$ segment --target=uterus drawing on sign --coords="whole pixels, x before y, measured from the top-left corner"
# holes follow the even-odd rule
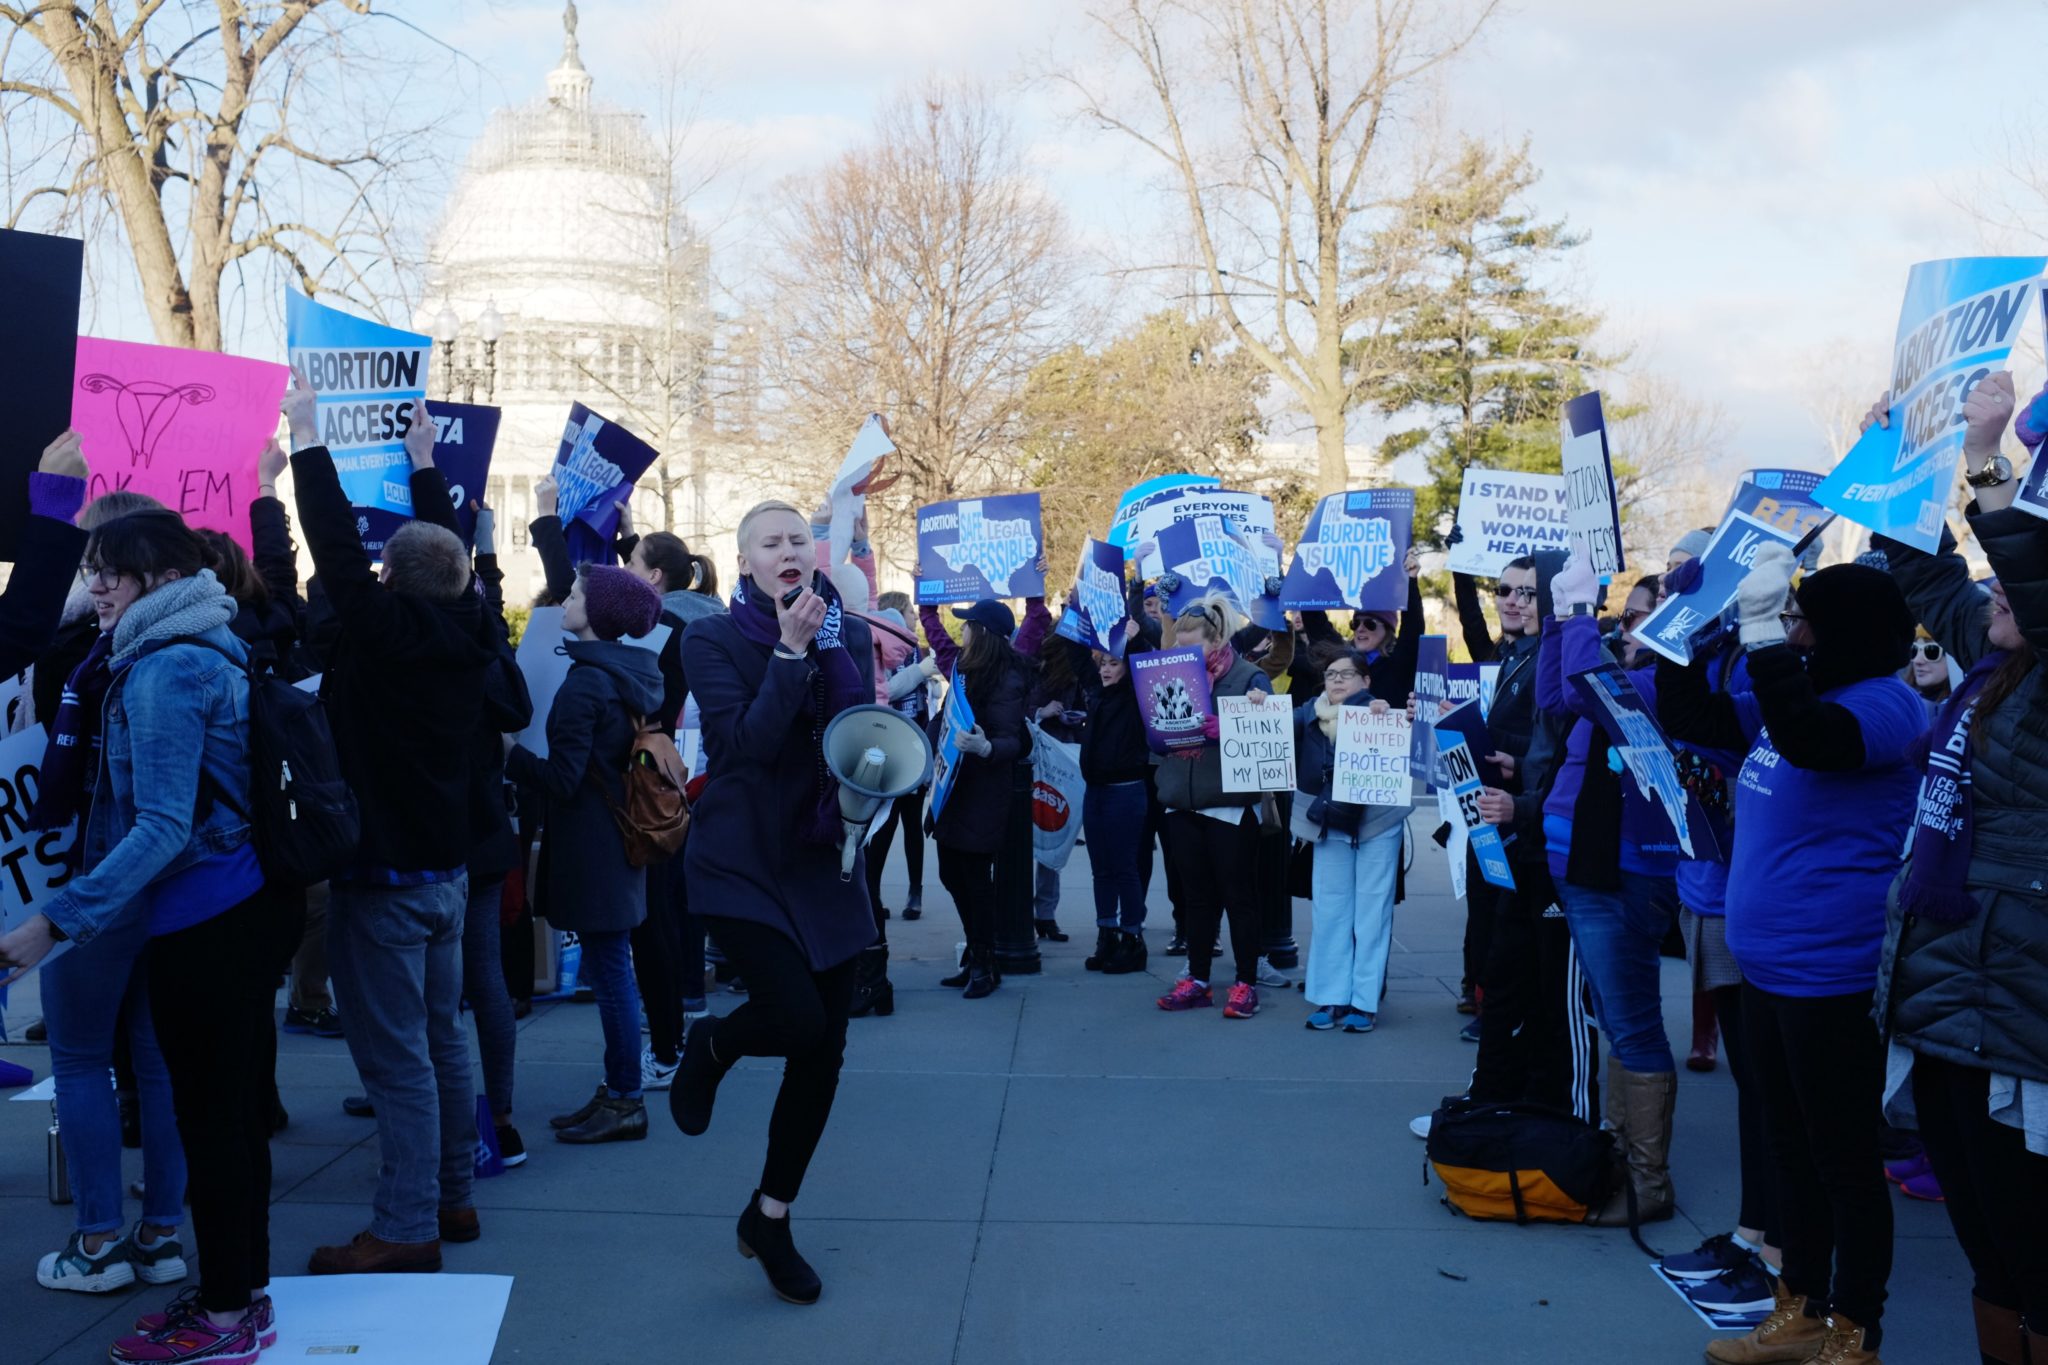
[[[157,380],[125,381],[101,372],[81,377],[79,387],[91,394],[112,393],[116,417],[128,444],[131,466],[152,467],[157,446],[183,409],[212,403],[218,394],[213,384],[191,382],[175,384]]]

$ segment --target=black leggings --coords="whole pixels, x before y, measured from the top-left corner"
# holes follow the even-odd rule
[[[1209,981],[1220,918],[1227,914],[1237,982],[1254,985],[1263,937],[1263,920],[1256,879],[1260,827],[1254,810],[1247,808],[1246,817],[1232,824],[1192,811],[1174,810],[1167,813],[1165,831],[1168,866],[1178,868],[1184,899],[1182,930],[1188,952],[1188,967],[1192,980]]]
[[[963,933],[970,950],[992,950],[993,943],[996,896],[995,872],[996,854],[965,850],[940,843],[938,847],[938,872],[941,883],[953,901],[962,925]]]
[[[683,1039],[685,1002],[702,999],[704,978],[703,925],[690,912],[681,856],[647,868],[646,916],[630,937],[635,978],[648,1023],[651,1051],[666,1066],[678,1060]]]
[[[921,897],[924,877],[925,842],[922,831],[923,788],[895,799],[884,822],[865,851],[867,884],[879,936],[885,945],[887,940],[880,885],[888,856],[899,827],[904,833],[904,854],[911,891]]]
[[[2019,1311],[2038,1343],[2048,1332],[2048,1158],[2028,1152],[2022,1131],[1992,1119],[1988,1111],[1989,1072],[1916,1054],[1910,1079],[1920,1133],[1945,1199],[1946,1211],[1972,1269],[1976,1296],[1997,1308]]]
[[[1485,996],[1479,1019],[1481,1038],[1469,1093],[1473,1098],[1492,1101],[1532,1100],[1596,1123],[1600,1112],[1597,1075],[1598,1041],[1586,1004],[1585,983],[1564,914],[1545,915],[1556,903],[1555,891],[1546,869],[1519,864],[1513,869],[1518,890],[1495,890],[1475,877],[1467,885],[1483,902],[1491,892],[1493,927],[1483,936],[1488,950],[1477,982]]]
[[[1776,1247],[1782,1234],[1775,1195],[1777,1170],[1771,1150],[1761,1082],[1757,1074],[1752,1041],[1742,1004],[1743,987],[1739,984],[1711,989],[1722,1040],[1722,1052],[1738,1090],[1738,1146],[1740,1194],[1738,1224],[1762,1232],[1766,1243]]]
[[[1871,1019],[1872,990],[1827,997],[1785,997],[1743,984],[1746,1041],[1764,1100],[1764,1119],[1777,1172],[1776,1193],[1783,1252],[1783,1278],[1790,1291],[1870,1329],[1867,1343],[1874,1349],[1893,1255],[1893,1211],[1877,1148],[1878,1112],[1884,1081],[1884,1046]]]
[[[760,1192],[782,1202],[794,1202],[830,1114],[842,1064],[858,957],[821,971],[812,971],[797,944],[780,930],[751,921],[706,915],[699,917],[747,987],[747,1000],[727,1015],[703,1020],[698,1026],[712,1025],[711,1043],[718,1061],[729,1066],[745,1056],[786,1058],[783,1080],[770,1118],[767,1153],[760,1181]]]
[[[200,924],[151,939],[147,956],[152,1016],[171,1084],[179,1136],[186,1155],[193,1233],[200,1247],[200,1307],[214,1313],[246,1308],[269,1282],[270,1109],[276,1049],[272,1011],[278,955],[272,940],[279,913],[262,891]]]

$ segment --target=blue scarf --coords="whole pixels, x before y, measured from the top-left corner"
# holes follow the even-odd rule
[[[1994,651],[1976,662],[1937,713],[1930,732],[1926,769],[1919,796],[1906,879],[1898,898],[1903,911],[1943,923],[1961,923],[1975,916],[1979,907],[1966,885],[1973,840],[1972,765],[1972,728],[1979,693],[1988,676],[2008,657],[2006,651]]]

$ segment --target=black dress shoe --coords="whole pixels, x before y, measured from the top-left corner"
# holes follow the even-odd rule
[[[940,979],[939,983],[943,988],[952,989],[960,989],[968,983],[971,975],[971,970],[968,959],[963,958],[960,968],[956,973]]]
[[[1042,940],[1057,942],[1068,942],[1071,936],[1059,928],[1055,920],[1038,918],[1035,922],[1037,937]]]
[[[342,1101],[342,1108],[345,1114],[360,1118],[374,1118],[376,1114],[373,1104],[366,1096],[346,1096]]]
[[[1095,951],[1083,961],[1084,971],[1102,971],[1113,955],[1118,943],[1118,931],[1114,929],[1099,927]]]
[[[713,1049],[712,1017],[708,1016],[694,1024],[687,1033],[682,1060],[668,1092],[671,1114],[681,1133],[697,1137],[706,1131],[711,1120],[717,1089],[730,1064],[720,1062]]]
[[[551,1128],[559,1131],[575,1127],[588,1121],[608,1096],[608,1089],[604,1082],[599,1081],[591,1098],[576,1110],[550,1117],[548,1121]]]
[[[619,1141],[642,1140],[648,1136],[648,1123],[643,1099],[615,1099],[607,1096],[597,1107],[592,1116],[576,1126],[556,1131],[555,1136],[559,1142],[582,1145]]]
[[[770,1218],[759,1211],[760,1194],[757,1190],[739,1220],[737,1230],[738,1250],[745,1259],[758,1259],[775,1293],[787,1302],[800,1305],[816,1304],[822,1292],[821,1280],[794,1246],[788,1217]]]
[[[1130,974],[1143,971],[1146,967],[1148,959],[1147,948],[1141,933],[1118,932],[1116,946],[1102,969],[1106,975]]]
[[[992,994],[1000,983],[1000,977],[994,966],[992,953],[987,949],[971,951],[969,959],[968,980],[962,996],[967,999],[980,999]]]
[[[922,915],[921,890],[912,890],[907,899],[901,917],[906,922],[919,920]]]

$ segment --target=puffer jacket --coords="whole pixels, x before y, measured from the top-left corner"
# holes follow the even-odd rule
[[[1902,877],[1892,887],[1887,935],[1878,980],[1877,1017],[1887,1034],[1923,1055],[2037,1081],[2048,1081],[2048,863],[2041,851],[2048,846],[2048,680],[2039,664],[2010,697],[1975,723],[1972,738],[1972,850],[1968,879],[1981,913],[1958,925],[1905,916],[1896,904]],[[1989,651],[1987,602],[1945,533],[1941,552],[1933,556],[1893,543],[1884,543],[1892,572],[1928,632],[1966,669]],[[2048,524],[2016,508],[1980,513],[1968,517],[2027,641],[2038,651],[2048,651]]]
[[[1197,810],[1220,807],[1258,805],[1260,792],[1225,792],[1222,788],[1220,742],[1210,738],[1191,759],[1176,755],[1155,757],[1158,795],[1161,805],[1168,810]],[[1273,683],[1258,666],[1240,656],[1212,686],[1212,696],[1244,696],[1253,690],[1270,691]]]

